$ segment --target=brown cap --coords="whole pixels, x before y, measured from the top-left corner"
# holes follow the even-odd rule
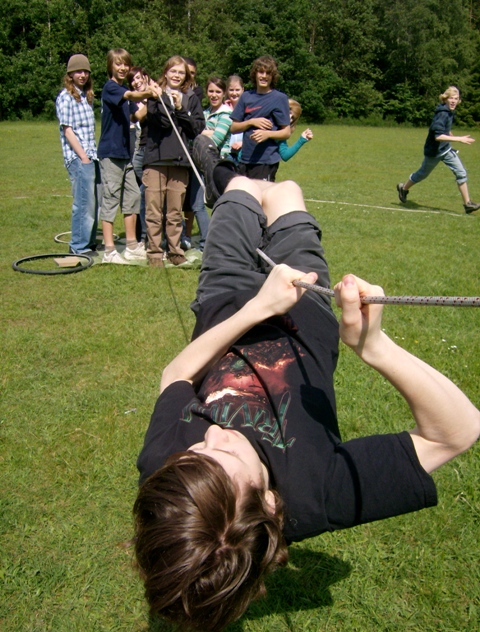
[[[80,54],[76,54],[71,56],[68,62],[67,69],[67,73],[84,70],[90,72],[91,72],[90,64],[88,58],[84,55]]]

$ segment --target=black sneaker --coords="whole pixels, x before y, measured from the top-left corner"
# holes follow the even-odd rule
[[[223,159],[215,166],[213,174],[213,180],[216,188],[218,192],[222,195],[231,180],[238,175],[239,175],[237,167],[233,161],[227,158],[228,159]]]
[[[195,138],[193,145],[192,154],[194,162],[203,175],[205,182],[205,191],[206,205],[211,209],[220,195],[213,180],[213,170],[220,160],[220,155],[218,149],[212,140],[208,136],[200,135]]]
[[[404,190],[404,183],[400,183],[396,186],[400,202],[404,204],[407,202],[408,190]]]
[[[466,213],[469,214],[479,209],[480,209],[480,203],[476,203],[470,200],[468,203],[464,204],[464,208]]]

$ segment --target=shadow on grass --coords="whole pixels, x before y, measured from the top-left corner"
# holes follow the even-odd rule
[[[333,601],[329,587],[335,583],[344,579],[351,573],[351,565],[339,558],[305,548],[294,548],[289,549],[289,563],[287,567],[277,570],[267,578],[267,598],[252,603],[242,619],[226,628],[228,632],[242,632],[244,628],[243,622],[257,620],[270,615],[285,615],[287,619],[289,613],[321,608],[332,605]],[[174,632],[175,628],[167,623],[159,620],[150,620],[149,632]]]
[[[406,204],[394,203],[397,207],[401,209],[420,210],[425,210],[442,212],[446,212],[450,214],[454,212],[452,209],[443,208],[438,206],[431,206],[424,204],[418,204],[412,200],[408,200]]]

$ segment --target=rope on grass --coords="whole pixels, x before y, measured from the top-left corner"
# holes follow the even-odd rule
[[[451,306],[462,307],[480,307],[480,297],[459,297],[437,296],[365,296],[361,298],[361,304],[386,304],[419,305]],[[328,288],[298,280],[294,280],[293,285],[307,289],[319,294],[326,295],[332,297],[334,296],[334,291]],[[256,252],[272,267],[276,266],[275,262],[257,247]]]
[[[165,268],[166,275],[169,286],[170,291],[177,314],[183,333],[187,346],[190,341],[180,310],[175,294],[170,275],[168,268]]]

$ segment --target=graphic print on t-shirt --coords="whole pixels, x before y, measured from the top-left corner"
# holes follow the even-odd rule
[[[231,352],[224,356],[204,381],[199,394],[204,403],[193,402],[184,408],[181,421],[190,422],[193,415],[206,415],[216,423],[226,428],[241,428],[250,427],[260,434],[259,438],[284,451],[295,443],[295,437],[287,437],[288,413],[291,400],[291,393],[288,386],[287,373],[290,366],[295,360],[291,345],[285,339],[267,340],[262,343],[240,348],[239,353]]]

